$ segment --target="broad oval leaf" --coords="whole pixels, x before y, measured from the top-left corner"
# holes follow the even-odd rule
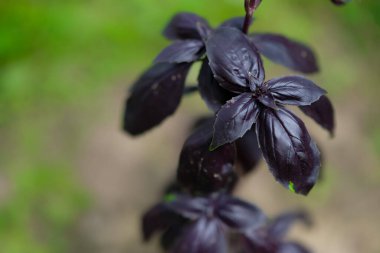
[[[319,99],[322,95],[326,94],[326,91],[315,84],[312,81],[300,76],[286,76],[283,77],[272,79],[266,82],[266,88],[273,96],[277,101],[283,104],[294,105],[300,106],[301,105],[309,105],[313,103]]]
[[[203,42],[199,40],[180,40],[174,42],[163,50],[156,58],[154,62],[156,63],[163,62],[174,63],[193,62],[197,60],[201,57],[204,46]]]
[[[238,162],[242,165],[243,173],[248,173],[255,169],[255,168],[261,159],[262,158],[262,154],[258,144],[257,137],[254,125],[250,130],[248,130],[242,138],[237,139],[236,143],[235,141],[236,146]]]
[[[209,108],[215,112],[219,110],[222,105],[223,105],[234,96],[237,95],[221,87],[214,77],[208,62],[207,58],[203,61],[198,78],[198,85],[200,94],[202,98],[206,103]]]
[[[221,27],[212,32],[206,43],[206,53],[209,60],[209,63],[215,77],[221,86],[233,92],[239,93],[254,90],[263,83],[265,77],[262,62],[252,42],[250,42],[246,35],[237,29],[229,27]]]
[[[198,220],[184,229],[183,233],[181,237],[173,248],[170,252],[175,253],[227,253],[228,248],[227,243],[222,225],[217,219],[207,217],[203,217]]]
[[[248,229],[254,229],[262,226],[266,223],[267,219],[263,212],[259,208],[254,205],[233,197],[226,195],[221,195],[218,199],[215,208],[215,215],[230,229],[242,231]]]
[[[310,117],[322,127],[329,131],[331,136],[334,136],[335,122],[334,109],[332,104],[330,100],[325,96],[321,96],[319,100],[316,101],[310,105],[305,106],[301,106],[299,107],[306,115]]]
[[[210,29],[207,21],[203,18],[193,13],[182,12],[175,15],[171,20],[163,31],[163,35],[167,38],[172,40],[179,39],[196,39],[201,40],[201,37],[198,31],[197,26],[202,25],[202,27]]]
[[[237,139],[243,136],[252,126],[256,121],[257,116],[259,112],[258,104],[254,98],[253,99],[252,93],[243,93],[233,98],[223,105],[217,114],[216,119],[214,125],[214,133],[212,142],[210,148],[214,149],[224,144],[233,142]]]
[[[279,64],[297,71],[305,73],[313,73],[319,71],[317,60],[313,52],[310,48],[303,44],[296,41],[291,40],[281,35],[275,34],[253,34],[251,38],[260,53],[272,61]]]
[[[177,174],[177,179],[184,187],[195,193],[209,193],[223,190],[224,191],[231,191],[237,180],[237,176],[234,170],[234,164],[236,156],[235,144],[227,144],[213,151],[208,150],[212,139],[213,127],[213,121],[208,121],[197,129],[186,141],[182,149]]]
[[[320,164],[320,154],[315,143],[311,138],[303,122],[297,117],[289,111],[284,108],[276,110],[266,108],[261,111],[256,124],[256,130],[260,146],[264,157],[269,166],[270,170],[276,179],[278,181],[291,191],[307,195],[318,179]]]
[[[189,64],[175,64],[161,63],[153,66],[144,73],[133,86],[131,90],[131,94],[126,102],[126,109],[125,109],[123,126],[124,130],[132,135],[138,135],[158,125],[166,118],[175,112],[181,100],[185,81],[188,71],[191,65]]]

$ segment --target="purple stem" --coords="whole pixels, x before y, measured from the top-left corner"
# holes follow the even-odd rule
[[[243,27],[243,31],[246,35],[247,34],[250,26],[252,22],[252,18],[256,5],[255,7],[256,3],[257,0],[245,0],[245,11],[246,13]]]

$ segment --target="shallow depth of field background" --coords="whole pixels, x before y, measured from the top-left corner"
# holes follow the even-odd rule
[[[168,42],[160,36],[161,30],[172,15],[181,10],[195,12],[207,17],[214,26],[226,18],[243,14],[243,0],[106,0],[80,0],[54,1],[0,0],[0,253],[46,253],[75,252],[88,253],[157,253],[155,242],[146,245],[141,242],[139,221],[142,211],[159,199],[162,188],[174,176],[179,153],[192,120],[208,111],[197,94],[185,98],[176,114],[159,127],[139,138],[131,138],[121,132],[121,118],[128,87]],[[355,0],[345,7],[335,7],[327,0],[264,0],[258,11],[252,31],[278,32],[311,45],[319,57],[321,73],[310,77],[327,90],[336,108],[337,122],[336,136],[332,139],[311,120],[305,119],[311,132],[321,147],[325,160],[322,180],[307,198],[293,194],[276,183],[263,162],[258,170],[242,180],[236,194],[259,205],[270,216],[300,207],[310,211],[315,223],[311,230],[298,226],[291,234],[317,252],[324,253],[380,253],[380,108],[380,50],[380,4],[378,0]],[[292,73],[284,68],[265,61],[267,78]],[[196,81],[194,72],[189,78],[190,83]]]

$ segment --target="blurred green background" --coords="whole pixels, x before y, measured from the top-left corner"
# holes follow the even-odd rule
[[[243,0],[123,0],[65,0],[0,0],[0,253],[88,252],[156,252],[154,245],[143,245],[139,238],[139,219],[141,212],[157,199],[160,190],[174,173],[180,149],[191,119],[205,112],[206,108],[196,94],[185,98],[179,111],[159,128],[139,139],[132,139],[121,132],[121,116],[127,88],[140,73],[150,65],[154,56],[168,43],[160,34],[166,22],[178,11],[195,12],[209,19],[211,24],[216,25],[227,18],[243,14]],[[336,7],[327,0],[264,0],[258,11],[252,31],[278,32],[311,45],[317,53],[321,67],[321,73],[310,77],[328,90],[336,107],[338,127],[336,137],[332,140],[310,120],[306,120],[325,153],[326,163],[323,180],[308,198],[293,195],[283,190],[271,177],[263,164],[261,169],[243,182],[237,194],[256,203],[271,214],[298,206],[307,207],[316,218],[316,228],[300,235],[317,252],[380,252],[378,237],[380,198],[380,114],[379,85],[380,50],[380,2],[376,0],[356,0],[344,7]],[[265,61],[268,77],[290,73],[288,70]],[[194,72],[189,78],[190,82],[195,80]]]

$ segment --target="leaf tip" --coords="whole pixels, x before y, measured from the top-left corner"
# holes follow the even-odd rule
[[[288,188],[291,192],[296,193],[295,187],[293,182],[291,181],[289,181],[288,186]]]
[[[208,150],[211,151],[213,151],[217,149],[219,147],[217,146],[212,142],[210,145]]]

